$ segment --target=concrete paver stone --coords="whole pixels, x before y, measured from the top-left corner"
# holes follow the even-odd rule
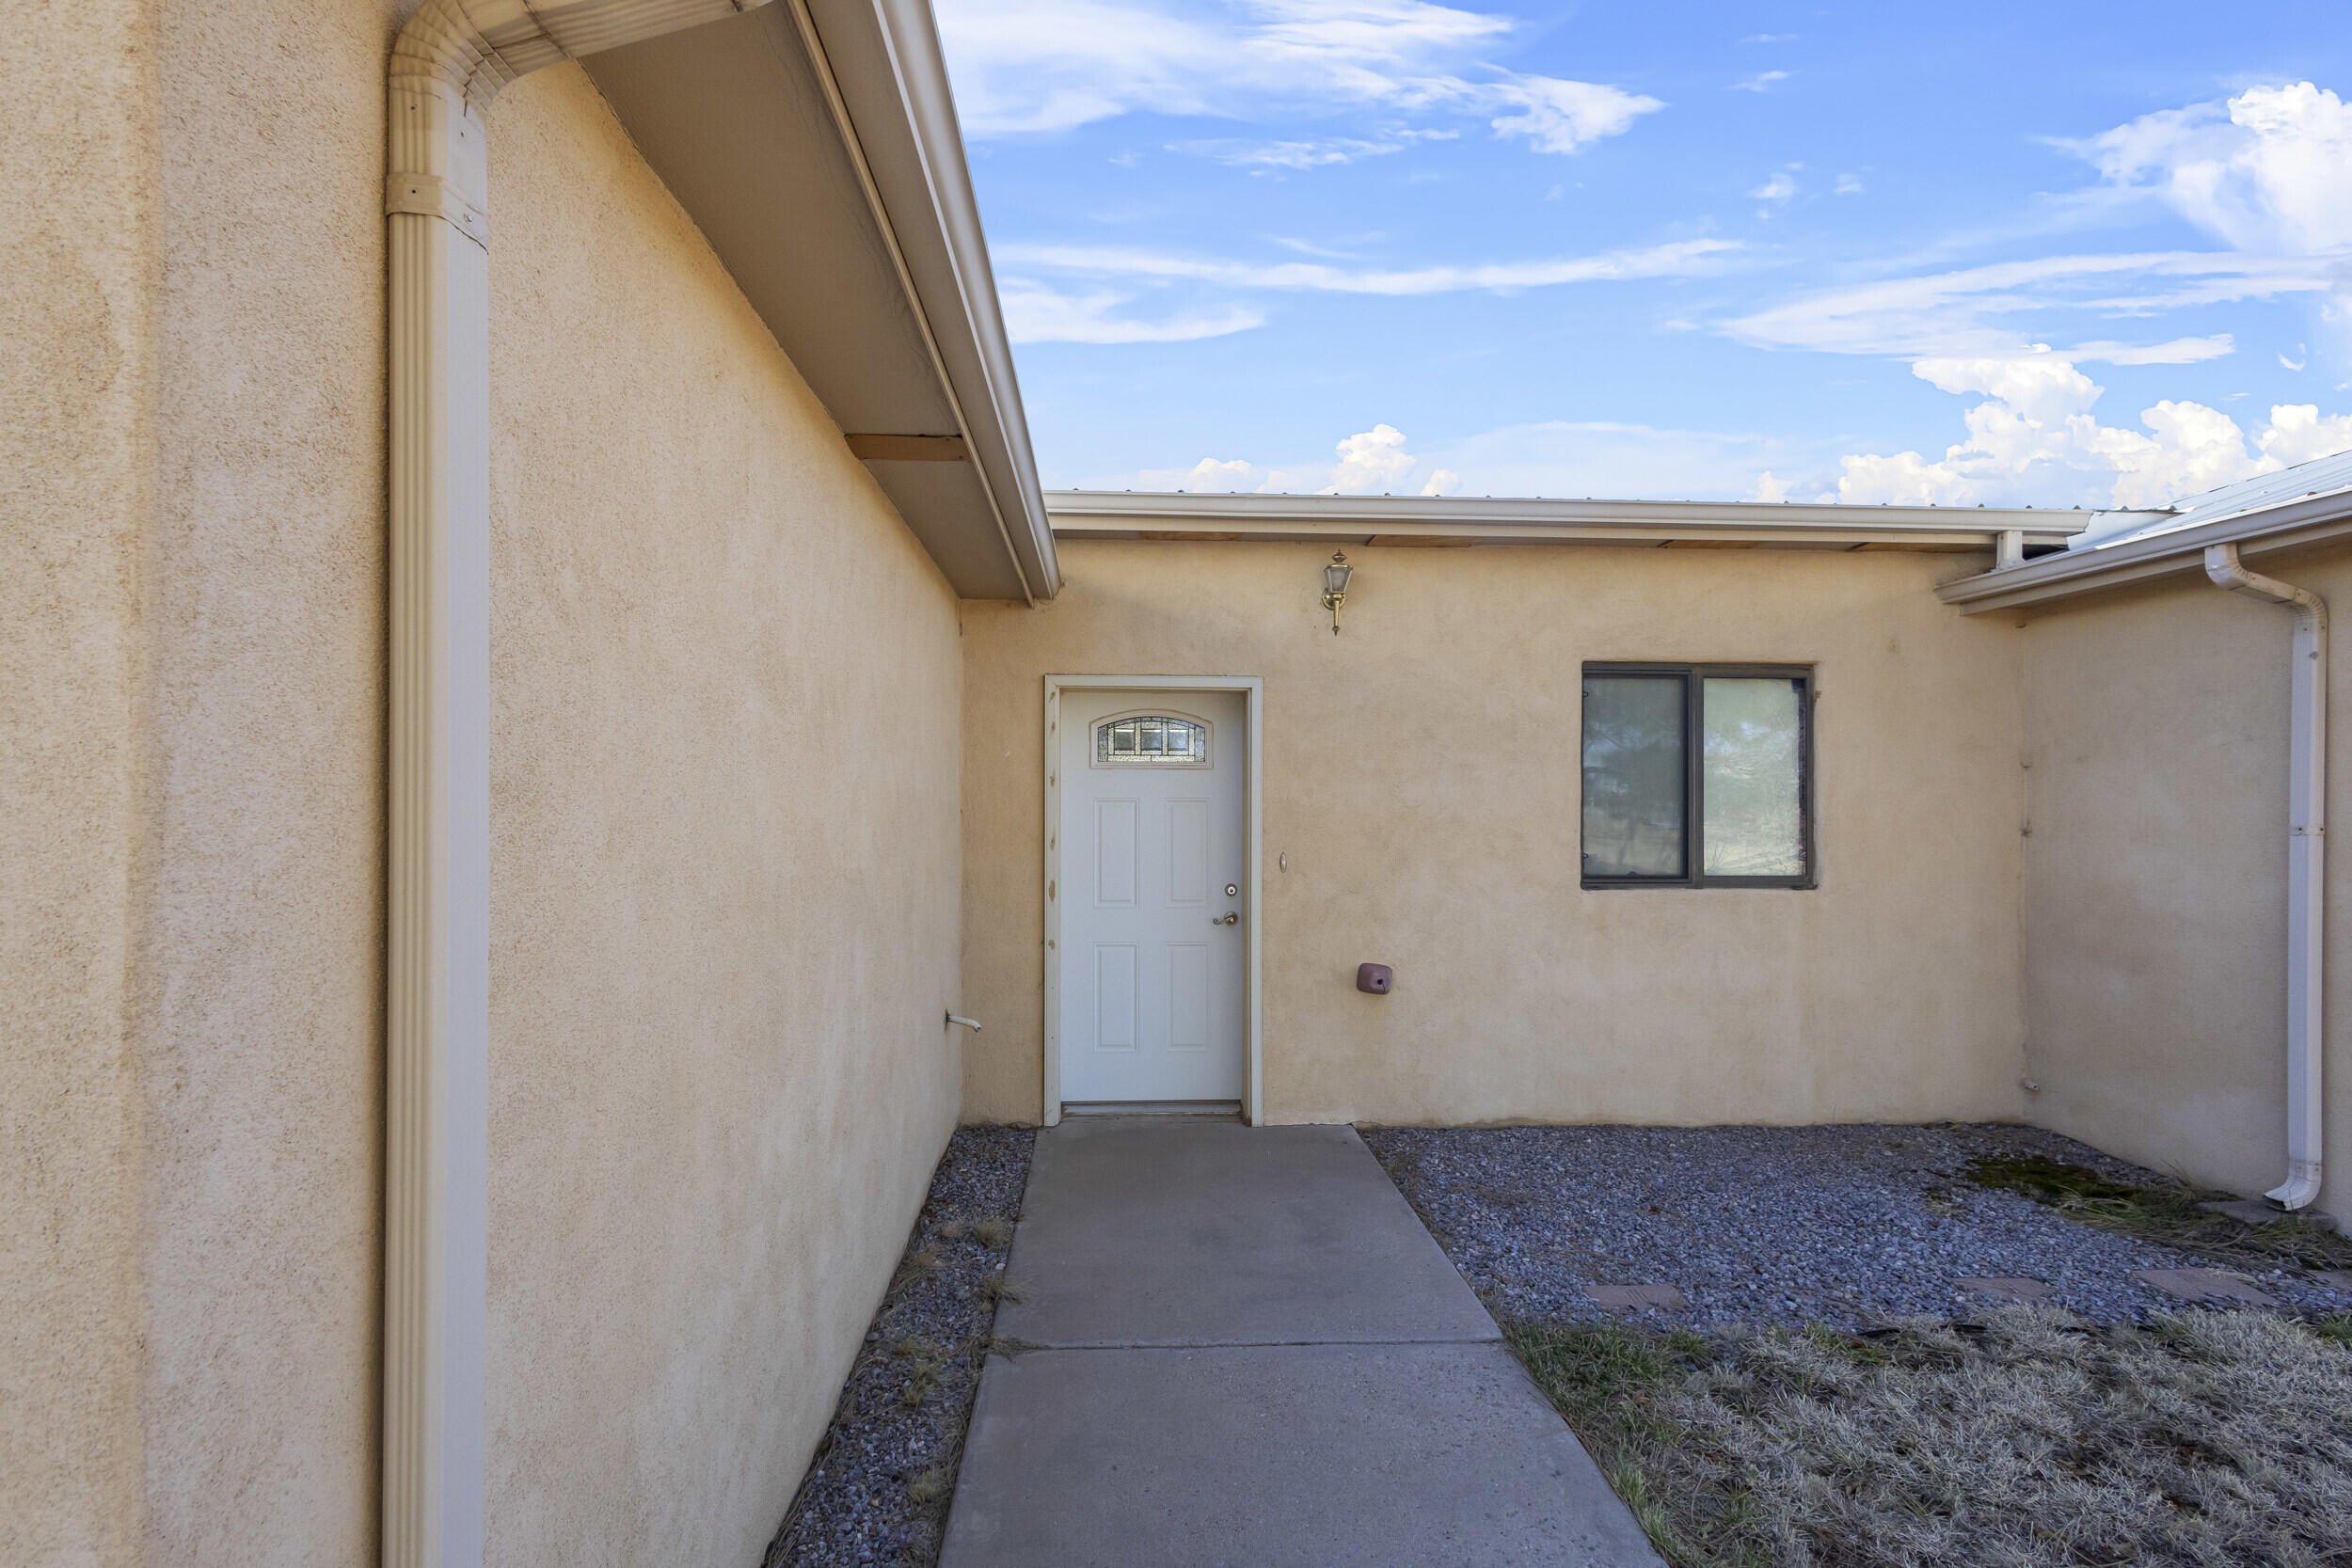
[[[2195,1304],[2232,1303],[2259,1306],[2276,1306],[2275,1299],[2245,1281],[2217,1271],[2189,1268],[2182,1269],[2135,1271],[2133,1280]]]

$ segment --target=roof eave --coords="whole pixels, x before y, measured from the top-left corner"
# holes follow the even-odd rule
[[[2258,556],[2352,540],[2352,497],[2339,491],[2116,545],[2046,557],[1944,584],[1937,591],[1940,598],[1967,615],[2042,604],[2171,578],[2201,574],[2203,551],[2212,545],[2237,544],[2248,555]]]
[[[814,41],[831,65],[854,136],[873,177],[886,222],[903,252],[915,306],[936,341],[941,368],[962,414],[970,459],[979,469],[1032,602],[1056,596],[1061,581],[1021,397],[936,24],[928,0],[798,0]]]
[[[2028,548],[2058,548],[2092,520],[2090,512],[1787,503],[1573,500],[1544,499],[1148,494],[1099,492],[1049,492],[1045,506],[1057,536],[1065,539],[1330,541],[1373,544],[1671,546],[1676,544],[1800,548],[1888,547],[1925,550],[1991,550],[2000,533],[2020,531]]]
[[[1058,568],[936,32],[923,0],[787,0],[734,18],[591,57],[587,70],[636,142],[955,591],[963,597],[1043,600],[1058,590]]]

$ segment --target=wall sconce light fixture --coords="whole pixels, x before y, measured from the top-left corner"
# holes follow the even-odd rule
[[[1355,568],[1347,563],[1343,552],[1335,551],[1330,563],[1324,566],[1325,592],[1322,596],[1322,603],[1332,614],[1332,632],[1336,635],[1340,632],[1340,615]]]

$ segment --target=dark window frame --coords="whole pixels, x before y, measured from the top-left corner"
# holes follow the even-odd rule
[[[1814,707],[1818,699],[1815,666],[1772,664],[1697,664],[1649,662],[1586,662],[1581,670],[1580,689],[1578,828],[1581,886],[1588,890],[1651,888],[1747,888],[1810,890],[1819,887],[1819,862],[1815,823]],[[1683,709],[1685,872],[1679,876],[1598,876],[1583,873],[1584,789],[1582,680],[1597,677],[1679,677],[1685,682]],[[1704,681],[1709,678],[1787,679],[1800,683],[1798,783],[1801,842],[1805,871],[1797,877],[1710,876],[1704,873]]]

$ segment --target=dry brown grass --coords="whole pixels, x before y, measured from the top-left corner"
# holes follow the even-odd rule
[[[1979,1326],[1922,1322],[1869,1337],[1772,1331],[1710,1338],[1610,1325],[1518,1325],[1513,1345],[1669,1558],[1681,1568],[1740,1564],[1999,1568],[2049,1564],[2242,1565],[2309,1568],[2352,1563],[2352,1354],[2340,1322],[2315,1326],[2256,1313],[2194,1313],[2137,1326],[2095,1327],[2045,1307],[2002,1310]]]

